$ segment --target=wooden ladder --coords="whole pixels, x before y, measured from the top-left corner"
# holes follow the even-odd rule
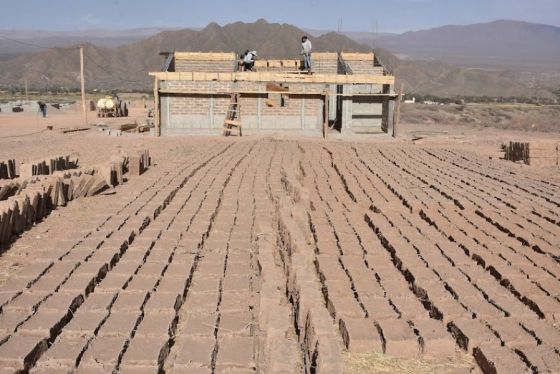
[[[226,136],[235,135],[242,136],[241,111],[240,105],[238,101],[239,94],[231,94],[231,98],[226,115],[223,126],[223,135]]]

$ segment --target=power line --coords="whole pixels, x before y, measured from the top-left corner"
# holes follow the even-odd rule
[[[0,35],[0,38],[9,41],[19,44],[23,45],[30,46],[42,49],[48,49],[57,48],[55,47],[51,47],[39,45],[10,38],[6,37],[7,36]]]
[[[148,82],[144,82],[137,80],[131,80],[120,76],[110,72],[103,66],[95,61],[93,58],[86,53],[84,53],[85,57],[92,63],[96,66],[104,73],[107,75],[123,82],[140,84],[144,84]],[[144,71],[146,70],[142,69],[131,73],[132,74]]]
[[[107,71],[105,67],[95,61],[92,57],[85,53],[84,52],[85,57],[107,75],[116,79],[122,82],[138,84],[146,84],[146,82],[124,78],[121,76]],[[57,48],[65,48],[63,47],[52,47],[40,45],[10,38],[0,34],[0,38],[15,43],[19,44],[33,47],[47,50]],[[139,73],[145,71],[145,69],[142,69],[128,73],[133,74]]]

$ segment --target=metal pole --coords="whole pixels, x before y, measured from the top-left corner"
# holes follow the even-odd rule
[[[28,94],[28,81],[26,77],[25,82],[25,91],[26,101],[29,101]]]
[[[83,114],[84,126],[88,125],[87,113],[86,104],[85,91],[84,70],[84,54],[83,47],[80,47],[80,68],[81,90],[82,104]]]

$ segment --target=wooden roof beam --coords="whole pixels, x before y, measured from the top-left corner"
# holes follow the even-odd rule
[[[202,72],[151,72],[149,74],[159,80],[172,81],[207,81],[232,82],[236,81],[255,82],[299,83],[336,84],[394,84],[395,76],[389,76],[365,74],[342,75],[340,74],[295,74],[279,72],[224,72],[220,73]]]

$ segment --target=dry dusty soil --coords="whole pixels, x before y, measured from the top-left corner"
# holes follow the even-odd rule
[[[155,164],[147,172],[105,194],[76,200],[57,210],[16,239],[0,256],[0,373],[24,372],[39,373],[343,373],[389,372],[424,373],[560,373],[560,180],[557,173],[538,171],[469,151],[450,142],[415,144],[409,141],[332,141],[250,137],[240,138],[154,138],[134,134],[113,138],[94,130],[81,133],[40,132],[13,128],[13,116],[0,119],[0,158],[32,159],[47,154],[77,152],[83,165],[108,159],[113,151],[148,148]]]

